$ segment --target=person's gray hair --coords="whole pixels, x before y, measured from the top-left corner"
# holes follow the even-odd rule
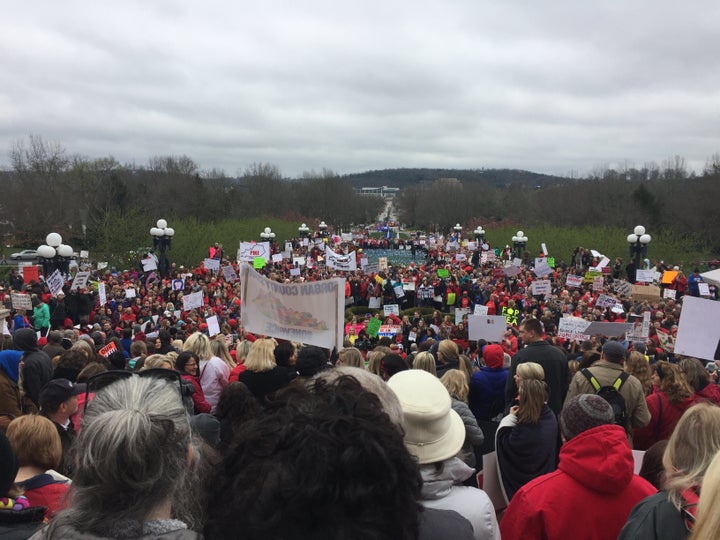
[[[391,422],[402,429],[403,425],[403,415],[401,406],[397,396],[382,378],[364,369],[348,366],[341,366],[326,370],[317,375],[315,379],[323,379],[331,383],[341,376],[346,375],[354,377],[366,391],[373,393],[377,396],[382,406],[384,411],[390,418]]]
[[[81,430],[73,447],[75,466],[70,502],[67,509],[56,515],[45,533],[47,539],[62,538],[68,529],[104,536],[112,536],[112,531],[130,522],[144,522],[150,514],[167,502],[171,503],[173,517],[184,521],[191,527],[196,524],[185,515],[177,514],[193,506],[183,498],[198,496],[187,487],[189,451],[191,436],[189,421],[178,390],[174,385],[161,379],[134,376],[114,383],[99,391],[87,407]]]

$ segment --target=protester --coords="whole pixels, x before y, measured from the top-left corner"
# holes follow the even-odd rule
[[[214,412],[220,397],[223,388],[228,384],[230,370],[227,364],[221,359],[213,355],[209,338],[200,332],[195,332],[188,337],[183,347],[184,351],[191,351],[200,359],[199,368],[200,369],[198,378],[206,400],[211,406],[211,412]]]
[[[581,394],[567,401],[560,415],[560,427],[563,443],[561,448],[558,469],[554,472],[539,477],[524,485],[513,497],[500,523],[503,540],[522,540],[532,538],[564,538],[573,534],[600,540],[615,540],[633,506],[639,501],[655,492],[654,486],[633,473],[633,456],[624,428],[614,425],[613,410],[609,403],[599,396],[592,394]]]
[[[683,415],[671,437],[663,457],[664,473],[663,490],[645,499],[634,508],[619,537],[620,540],[641,539],[687,539],[694,517],[695,507],[703,482],[704,475],[714,456],[720,449],[720,408],[707,404],[699,404],[692,407]]]
[[[708,371],[699,359],[695,358],[684,358],[679,362],[679,367],[682,374],[695,393],[697,398],[701,400],[705,400],[716,405],[720,405],[720,387],[712,382]]]
[[[277,366],[274,354],[276,343],[271,339],[259,339],[252,346],[244,363],[246,369],[238,377],[238,382],[244,383],[257,399],[262,400],[270,394],[288,385],[290,381],[290,375],[286,368]]]
[[[206,400],[201,386],[198,380],[199,368],[200,363],[196,354],[190,351],[184,351],[178,355],[175,364],[175,368],[181,375],[182,379],[189,382],[192,386],[194,390],[191,396],[193,403],[195,414],[204,413],[210,413],[212,407]]]
[[[467,404],[468,387],[465,376],[460,370],[447,370],[440,380],[450,395],[452,400],[451,404],[452,408],[461,418],[465,427],[465,437],[459,457],[469,466],[475,468],[476,466],[476,449],[480,448],[484,441],[484,434]]]

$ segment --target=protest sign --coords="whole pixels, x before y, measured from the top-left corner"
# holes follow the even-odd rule
[[[720,302],[687,295],[683,297],[683,301],[675,344],[675,353],[707,360],[720,359],[720,314]]]
[[[511,265],[512,266],[507,266],[503,268],[504,275],[508,277],[512,277],[519,274],[522,271],[519,267]]]
[[[473,312],[473,315],[487,315],[488,313],[488,306],[479,304],[475,304]]]
[[[381,304],[381,298],[379,297],[371,297],[368,302],[369,302],[368,307],[371,309],[376,309],[380,308]]]
[[[85,250],[81,250],[79,254],[80,258],[85,259],[89,258],[89,251]]]
[[[507,324],[513,326],[518,326],[519,320],[520,310],[511,307],[503,306],[501,312],[506,319]]]
[[[645,341],[649,338],[650,319],[651,313],[648,311],[643,314],[642,319],[635,317],[631,328],[626,334],[626,340],[631,342],[638,341]]]
[[[60,271],[56,269],[49,277],[46,281],[47,284],[52,296],[57,296],[57,294],[61,292],[64,284],[64,279]]]
[[[379,257],[378,260],[378,268],[381,270],[387,270],[388,268],[388,261],[387,257]]]
[[[661,278],[661,282],[662,284],[667,285],[672,284],[672,283],[675,278],[679,273],[679,271],[677,271],[665,270]]]
[[[383,306],[384,314],[385,318],[391,314],[393,314],[399,316],[400,311],[399,309],[399,305],[397,304],[387,304]]]
[[[172,282],[172,290],[175,291],[180,291],[184,289],[184,281],[181,279],[174,279]]]
[[[262,242],[258,243],[248,242],[241,242],[239,251],[238,252],[238,261],[245,262],[254,262],[255,258],[261,257],[266,261],[270,260],[271,251],[269,242]]]
[[[629,282],[622,280],[614,280],[611,289],[617,294],[623,296],[629,296],[632,292],[632,286]]]
[[[103,282],[99,282],[98,285],[98,291],[99,305],[102,306],[106,304],[107,303],[106,288],[105,284]]]
[[[300,276],[301,272],[299,268],[291,268],[290,271],[290,275],[294,277]]]
[[[652,283],[654,280],[654,270],[642,270],[638,269],[640,270],[636,270],[636,281],[644,283]]]
[[[575,287],[577,288],[581,286],[583,282],[583,278],[584,277],[570,274],[568,274],[566,278],[566,285],[569,287]]]
[[[512,265],[514,266],[521,267],[523,264],[523,262],[521,258],[516,258],[518,257],[514,258],[513,257]]]
[[[266,259],[261,256],[253,258],[253,268],[257,269],[261,269],[265,267],[266,263]]]
[[[16,310],[20,309],[27,310],[32,310],[31,296],[27,294],[12,292],[11,297],[12,308]]]
[[[555,268],[555,258],[553,257],[547,257],[547,263],[550,268]]]
[[[237,280],[238,277],[234,269],[230,264],[226,266],[222,266],[221,269],[225,280],[231,283]]]
[[[670,289],[666,288],[663,292],[663,298],[665,298],[676,299],[676,295],[677,291],[674,289]]]
[[[202,290],[194,293],[188,294],[183,296],[183,310],[186,311],[193,309],[201,308],[203,305],[203,295]]]
[[[455,311],[455,324],[457,325],[462,322],[464,316],[466,315],[470,316],[470,309],[468,308],[456,308]]]
[[[352,252],[347,255],[336,253],[329,246],[326,250],[326,264],[328,268],[344,271],[357,271],[357,266],[355,252]]]
[[[548,251],[545,243],[541,243],[541,248],[543,253],[546,258],[548,254]]]
[[[108,344],[101,348],[98,352],[99,355],[105,358],[107,358],[117,351],[117,348],[114,342],[109,342]]]
[[[531,287],[533,296],[542,295],[548,295],[552,293],[552,285],[550,280],[541,280],[532,282]]]
[[[277,254],[272,254],[272,256],[271,258],[273,263],[281,263],[283,259],[283,254],[281,253],[275,253]]]
[[[675,346],[675,338],[671,335],[661,331],[656,333],[661,348],[666,351],[670,352],[674,352]]]
[[[367,333],[370,337],[378,337],[378,333],[382,323],[380,320],[373,317],[368,322],[366,327]]]
[[[559,320],[558,329],[558,337],[574,341],[584,341],[590,339],[590,334],[585,331],[590,324],[590,322],[578,317],[564,317]]]
[[[552,270],[547,263],[547,262],[544,258],[541,263],[535,265],[533,271],[537,277],[541,278],[546,276],[552,273]]]
[[[143,269],[144,272],[149,272],[155,270],[157,270],[157,262],[155,258],[149,257],[151,258],[142,259],[141,262]]]
[[[456,253],[455,260],[458,262],[463,262],[467,261],[467,257],[466,255],[462,253],[458,253],[457,255]]]
[[[602,276],[602,272],[593,270],[585,273],[584,278],[584,282],[587,283],[593,283],[595,277]]]
[[[342,347],[344,323],[343,319],[345,307],[344,302],[345,280],[337,278],[305,283],[279,283],[266,278],[247,265],[243,264],[241,268],[242,287],[241,292],[241,315],[244,327],[249,331],[291,341],[296,341],[327,348]]]
[[[389,337],[393,338],[400,332],[401,328],[400,326],[392,325],[381,325],[378,330],[378,337]]]
[[[603,308],[609,308],[613,307],[616,303],[616,299],[614,297],[604,294],[600,294],[596,301],[596,307]]]
[[[402,285],[397,285],[393,287],[393,288],[396,298],[400,299],[405,297],[405,294],[404,289]]]
[[[702,283],[698,283],[698,285],[699,295],[705,297],[709,297],[710,295],[709,285],[707,283],[701,282]]]
[[[136,296],[136,290],[132,287],[127,287],[129,288],[125,289],[125,298],[128,299],[135,298]]]
[[[609,258],[604,256],[599,262],[596,268],[599,270],[601,270],[607,266],[609,264],[610,260]]]
[[[361,257],[360,261],[361,269],[365,270],[369,263],[369,261],[367,257]]]
[[[646,301],[653,302],[661,300],[660,288],[656,286],[652,285],[631,285],[631,295],[633,300],[640,301]]]
[[[208,329],[208,334],[210,338],[216,335],[220,334],[220,328],[217,316],[217,314],[205,319]]]
[[[598,276],[593,279],[593,281],[592,290],[596,292],[598,291],[602,291],[604,287],[604,280],[603,276]]]
[[[39,279],[39,267],[35,265],[30,265],[28,266],[24,266],[20,267],[22,271],[23,282],[27,284],[33,281],[38,283]]]
[[[70,290],[73,291],[80,289],[86,288],[87,282],[90,276],[90,272],[78,272],[75,276],[71,286]]]
[[[293,259],[292,260],[294,265],[298,266],[302,266],[306,264],[306,258],[304,257],[293,257]]]
[[[220,260],[211,258],[205,258],[203,261],[203,265],[206,270],[215,271],[219,271],[220,267]]]
[[[487,316],[473,315],[468,317],[468,331],[470,340],[475,340],[484,339],[489,342],[501,342],[507,326],[505,316]]]
[[[437,272],[438,277],[443,278],[448,278],[449,276],[449,272],[447,269],[441,268],[442,269],[438,269]]]

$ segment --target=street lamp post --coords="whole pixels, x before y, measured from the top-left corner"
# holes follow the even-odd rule
[[[298,229],[301,238],[307,238],[310,230],[305,223],[302,223],[302,224]]]
[[[74,250],[71,246],[62,243],[62,238],[60,234],[51,231],[46,238],[46,244],[41,245],[36,249],[43,265],[43,270],[46,277],[58,270],[65,274],[69,274],[69,262]]]
[[[328,233],[327,231],[328,227],[324,220],[319,223],[318,227],[320,235],[323,241],[323,242],[327,242],[327,237]]]
[[[260,234],[260,236],[263,241],[267,241],[271,244],[272,244],[276,236],[276,234],[272,231],[270,227],[265,227],[265,228]]]
[[[453,228],[453,229],[456,234],[458,240],[459,240],[461,236],[462,228],[458,222]]]
[[[636,273],[640,266],[641,258],[647,254],[647,247],[651,240],[651,236],[647,234],[644,226],[640,225],[635,227],[633,232],[626,237],[629,244],[630,252],[630,257],[634,257]],[[634,281],[637,281],[636,277]]]
[[[156,225],[158,226],[150,228],[150,233],[153,239],[153,244],[154,248],[159,250],[160,255],[158,261],[158,271],[163,278],[167,275],[169,268],[169,264],[165,254],[166,250],[171,247],[171,243],[175,232],[173,228],[168,227],[166,219],[159,219]]]
[[[512,241],[514,246],[515,253],[515,257],[519,258],[523,258],[523,252],[528,241],[528,238],[524,235],[523,231],[519,230],[516,235],[512,237]]]
[[[475,239],[478,244],[484,240],[485,235],[485,231],[480,224],[473,232],[475,236]]]

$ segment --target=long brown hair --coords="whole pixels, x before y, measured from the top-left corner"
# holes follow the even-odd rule
[[[673,403],[679,403],[694,393],[692,389],[680,372],[677,366],[666,361],[659,361],[654,364],[655,370],[660,378],[659,390]]]

